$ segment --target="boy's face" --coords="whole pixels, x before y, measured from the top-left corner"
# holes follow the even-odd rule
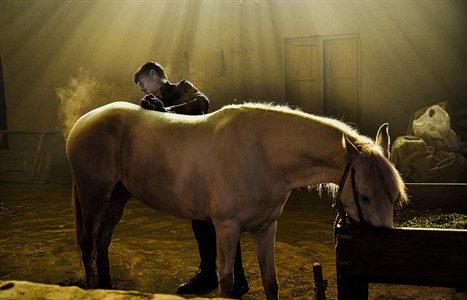
[[[156,94],[156,93],[160,88],[162,86],[163,82],[159,77],[153,69],[149,74],[143,74],[138,77],[138,84],[141,90],[144,94]]]

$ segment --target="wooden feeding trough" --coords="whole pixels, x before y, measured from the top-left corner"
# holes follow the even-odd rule
[[[368,283],[382,283],[452,287],[460,291],[467,291],[467,230],[461,229],[400,228],[388,229],[346,225],[336,228],[336,262],[338,281],[338,299],[368,299]],[[407,184],[413,208],[420,209],[440,208],[465,214],[467,203],[467,184]]]

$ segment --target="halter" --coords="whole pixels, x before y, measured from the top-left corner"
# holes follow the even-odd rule
[[[340,225],[345,225],[347,217],[352,223],[358,223],[346,214],[344,209],[341,198],[342,191],[346,180],[349,173],[352,168],[351,179],[353,195],[354,200],[357,210],[360,222],[360,224],[366,224],[363,214],[357,191],[355,187],[355,172],[350,162],[347,164],[340,182],[336,200],[334,205],[338,213],[335,223],[335,226]]]

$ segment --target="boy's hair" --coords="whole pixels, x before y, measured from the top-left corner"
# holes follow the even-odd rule
[[[134,83],[137,84],[139,76],[145,74],[149,75],[150,71],[154,70],[158,76],[162,79],[167,79],[167,77],[166,73],[164,69],[161,65],[156,62],[150,62],[146,63],[137,70],[134,75]]]

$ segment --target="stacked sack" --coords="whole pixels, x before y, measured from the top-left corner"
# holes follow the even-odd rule
[[[434,105],[429,107],[417,118],[410,123],[409,132],[414,134],[412,135],[402,136],[397,138],[392,146],[391,155],[391,159],[403,177],[408,182],[467,182],[467,160],[464,156],[467,150],[457,135],[451,128],[451,124],[449,114],[439,105]]]

